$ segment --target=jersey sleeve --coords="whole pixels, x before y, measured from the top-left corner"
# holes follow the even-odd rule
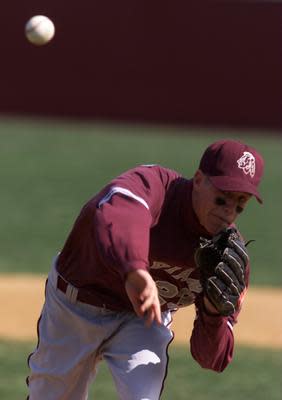
[[[201,294],[195,302],[196,310],[196,316],[192,333],[190,340],[190,347],[193,358],[204,368],[210,369],[218,372],[222,372],[232,360],[234,347],[234,342],[233,327],[237,322],[241,309],[229,317],[225,317],[216,315],[211,315],[206,312],[203,301],[203,295]],[[246,272],[246,288],[249,284],[249,275],[250,267],[248,264]]]
[[[202,296],[196,305],[196,316],[192,333],[190,340],[191,352],[194,359],[204,368],[210,369],[218,372],[222,372],[230,362],[232,360],[234,343],[233,328],[231,321],[229,321],[227,317],[209,315],[205,312],[203,302]]]
[[[171,183],[177,178],[177,174],[161,167],[147,167],[143,166],[129,171],[119,177],[112,182],[104,192],[97,205],[94,224],[96,243],[104,263],[109,267],[114,270],[124,278],[128,272],[137,269],[148,269],[149,265],[148,256],[149,252],[150,230],[157,222],[163,206],[167,192]]]

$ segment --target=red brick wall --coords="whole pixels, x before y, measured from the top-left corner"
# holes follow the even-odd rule
[[[282,3],[245,1],[207,1],[205,5],[192,6],[189,1],[91,0],[76,1],[72,0],[12,0],[2,3],[0,29],[1,41],[0,112],[32,113],[106,119],[187,123],[196,124],[215,124],[271,127],[282,128]],[[25,21],[34,14],[44,14],[52,18],[56,26],[56,37],[49,45],[39,48],[34,47],[25,40],[23,33]]]

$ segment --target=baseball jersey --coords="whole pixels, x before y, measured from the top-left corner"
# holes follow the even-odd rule
[[[185,178],[175,171],[156,165],[150,166],[139,166],[128,171],[115,178],[96,195],[85,204],[80,213],[58,258],[57,265],[58,272],[68,281],[77,287],[89,292],[108,308],[116,311],[133,310],[125,290],[124,284],[127,273],[137,269],[149,270],[158,288],[162,310],[172,309],[195,304],[197,313],[191,338],[191,352],[203,367],[220,368],[232,358],[233,343],[232,326],[236,319],[236,315],[229,318],[209,315],[204,311],[202,289],[199,279],[199,268],[195,266],[194,253],[199,244],[200,237],[210,238],[209,234],[199,222],[192,208],[192,195],[193,181]]]

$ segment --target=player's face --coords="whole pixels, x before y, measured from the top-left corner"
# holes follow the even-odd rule
[[[197,171],[194,177],[193,192],[192,200],[194,210],[202,226],[212,235],[216,234],[223,229],[227,227],[234,222],[239,214],[242,213],[248,201],[251,197],[251,195],[243,192],[224,192],[219,190],[213,186],[208,177],[204,175],[201,171]]]

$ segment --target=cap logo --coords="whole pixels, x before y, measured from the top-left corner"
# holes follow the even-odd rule
[[[238,168],[242,169],[245,174],[251,174],[249,175],[253,178],[255,174],[255,158],[252,153],[248,152],[244,152],[242,156],[237,160]]]

